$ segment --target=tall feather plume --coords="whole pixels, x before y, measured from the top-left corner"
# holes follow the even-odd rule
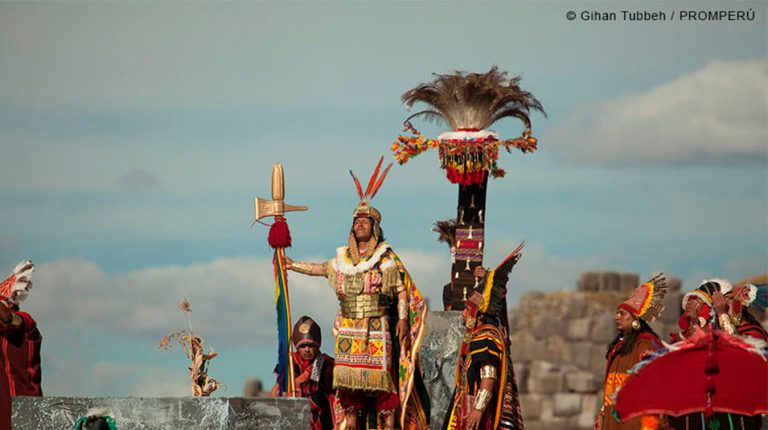
[[[652,321],[660,315],[664,308],[663,300],[667,292],[666,277],[663,273],[658,273],[647,282],[653,283],[653,292],[650,305],[642,317],[648,321]]]
[[[375,169],[370,178],[365,192],[365,196],[371,198],[373,194],[371,194],[382,164],[383,162],[383,157],[382,155]]]
[[[359,198],[362,200],[364,196],[362,189],[361,183],[351,170],[350,169],[350,174],[352,177],[355,183],[356,188]]]
[[[400,100],[409,108],[419,101],[433,107],[410,115],[409,120],[418,116],[426,116],[428,120],[445,121],[452,129],[467,128],[486,129],[498,120],[507,117],[519,118],[530,130],[530,111],[538,111],[546,117],[542,104],[529,92],[522,90],[519,85],[521,77],[508,78],[507,72],[500,72],[495,65],[489,72],[482,74],[456,71],[452,74],[439,75],[431,82],[420,85],[402,95]]]
[[[453,219],[441,220],[435,221],[432,230],[438,234],[438,241],[443,242],[449,245],[449,246],[453,246],[455,240],[455,236],[457,221],[454,217]]]
[[[381,186],[392,166],[392,163],[389,163],[389,164],[385,169],[375,185],[374,186],[370,194],[369,193],[369,198],[372,199],[376,194]]]

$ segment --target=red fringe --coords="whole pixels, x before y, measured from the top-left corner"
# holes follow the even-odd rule
[[[275,216],[275,221],[270,228],[268,236],[268,242],[271,247],[276,249],[279,248],[286,248],[291,247],[292,241],[289,229],[284,217],[280,216]]]
[[[456,170],[449,167],[445,169],[447,179],[452,183],[462,185],[469,185],[480,184],[484,181],[486,173],[484,170],[466,173],[460,173]]]

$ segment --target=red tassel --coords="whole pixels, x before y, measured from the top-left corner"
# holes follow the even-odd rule
[[[291,246],[292,242],[289,229],[284,217],[280,216],[275,216],[275,221],[270,228],[268,236],[268,242],[271,247],[276,249],[279,248],[286,248]]]
[[[714,416],[714,411],[711,403],[708,402],[705,408],[705,413],[704,411],[705,418],[710,419]]]
[[[709,375],[716,374],[720,373],[719,372],[719,366],[717,362],[714,357],[715,356],[709,355],[708,355],[705,360],[705,373]]]
[[[716,388],[711,376],[708,376],[705,385],[705,391],[709,394],[711,395],[715,393],[716,389]]]

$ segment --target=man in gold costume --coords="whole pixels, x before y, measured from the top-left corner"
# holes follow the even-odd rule
[[[397,428],[420,429],[428,427],[428,398],[418,370],[418,348],[423,336],[426,307],[422,297],[401,261],[384,239],[381,227],[381,213],[369,204],[388,173],[391,163],[378,179],[382,156],[364,193],[358,179],[353,175],[360,201],[353,214],[353,222],[347,246],[338,248],[335,257],[321,264],[296,262],[286,257],[286,266],[289,270],[313,276],[324,276],[337,296],[340,306],[334,326],[335,342],[335,365],[333,375],[333,386],[337,391],[337,399],[342,408],[347,429],[365,428],[363,420],[373,416],[374,426],[390,429]]]

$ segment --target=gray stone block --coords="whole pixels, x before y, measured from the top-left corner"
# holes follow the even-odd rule
[[[681,291],[682,289],[682,281],[680,278],[669,276],[667,276],[667,285],[668,289],[670,292],[674,292]]]
[[[631,291],[641,284],[640,282],[638,274],[632,273],[622,273],[618,276],[620,277],[619,282],[620,283],[619,287],[619,291],[627,292]]]
[[[593,316],[593,326],[592,326],[590,339],[594,342],[600,344],[606,344],[613,340],[616,337],[617,333],[616,325],[613,312],[612,312],[606,310]]]
[[[546,423],[539,421],[525,421],[524,424],[526,430],[552,430],[548,423]]]
[[[546,421],[542,421],[543,428],[550,430],[571,430],[572,428],[570,425],[568,418],[560,417],[555,417]]]
[[[112,414],[120,430],[181,429],[198,430],[229,430],[252,429],[278,430],[288,428],[308,428],[310,421],[310,407],[308,399],[230,398],[82,398],[52,397],[16,397],[13,401],[12,421],[14,430],[57,430],[73,428],[76,421],[94,407],[104,408]]]
[[[243,397],[258,397],[263,395],[264,389],[261,379],[252,378],[247,380],[244,385],[243,393]]]
[[[535,338],[542,339],[546,339],[551,336],[562,335],[565,331],[567,326],[565,321],[560,319],[553,319],[547,316],[543,316],[536,319],[532,322],[532,334]]]
[[[311,411],[307,399],[256,399],[234,398],[229,400],[230,408],[230,424],[229,429],[234,430],[267,429],[307,428],[309,427],[311,419]],[[118,429],[123,430],[123,426]]]
[[[553,420],[555,416],[554,413],[554,401],[553,396],[543,396],[541,404],[541,412],[539,420],[543,422],[548,422]]]
[[[605,375],[605,370],[606,360],[605,356],[607,343],[606,345],[593,344],[591,351],[592,355],[591,362],[591,368],[589,369],[596,377],[595,381],[598,381],[598,387],[600,387],[603,382]]]
[[[520,396],[521,402],[521,406],[524,417],[526,422],[529,420],[536,420],[540,417],[542,404],[543,395],[539,394],[525,394]]]
[[[682,308],[681,306],[683,293],[679,291],[672,291],[667,293],[663,301],[664,309],[657,320],[667,323],[676,323],[682,314]]]
[[[531,338],[530,334],[523,332],[510,334],[510,356],[515,363],[523,363],[530,361],[529,346],[530,348],[529,342]]]
[[[582,369],[589,369],[592,361],[592,347],[590,343],[586,342],[577,342],[570,345],[572,353],[572,359],[570,363]]]
[[[574,393],[556,393],[554,396],[554,415],[558,417],[568,417],[576,415],[581,412],[581,395]]]
[[[615,292],[620,291],[620,284],[621,280],[620,275],[616,272],[599,272],[598,277],[598,291],[607,292]]]
[[[587,309],[587,300],[580,294],[572,293],[562,298],[561,302],[562,312],[561,318],[566,321],[584,317]]]
[[[578,416],[576,423],[576,430],[588,430],[594,428],[594,420],[596,416],[596,413],[581,412]]]
[[[562,391],[563,383],[563,378],[562,369],[558,366],[549,362],[536,361],[531,364],[530,373],[528,380],[527,390],[529,393],[552,394]]]
[[[425,383],[430,396],[431,406],[431,426],[437,429],[441,426],[452,395],[458,356],[458,350],[464,334],[463,320],[460,311],[445,311],[443,312],[429,312],[426,321],[426,331],[420,347],[421,368]]]
[[[538,303],[542,301],[547,295],[543,292],[537,291],[528,291],[521,296],[519,303],[519,308],[528,308],[534,306]]]
[[[565,376],[565,385],[567,390],[577,393],[594,393],[597,388],[597,383],[594,376],[591,372],[580,371],[578,372],[568,372]]]
[[[585,394],[581,396],[582,402],[581,407],[582,412],[590,413],[592,416],[596,415],[601,407],[601,402],[602,396],[598,397],[598,394]]]
[[[518,387],[521,394],[527,392],[527,383],[529,375],[529,369],[527,363],[519,363],[513,361],[513,366]]]
[[[548,358],[549,352],[547,348],[547,344],[545,340],[540,340],[535,338],[529,333],[524,332],[510,337],[510,354],[514,363],[528,363],[535,360],[539,360]]]
[[[546,339],[546,343],[547,351],[546,358],[552,362],[561,365],[571,362],[571,356],[569,344],[566,340],[559,336],[552,336]]]
[[[591,318],[586,317],[584,318],[579,318],[570,320],[567,328],[566,335],[569,340],[575,341],[579,341],[584,340],[588,338],[590,334],[591,324]]]
[[[577,291],[598,291],[598,273],[594,272],[585,272],[581,273],[577,282]]]

